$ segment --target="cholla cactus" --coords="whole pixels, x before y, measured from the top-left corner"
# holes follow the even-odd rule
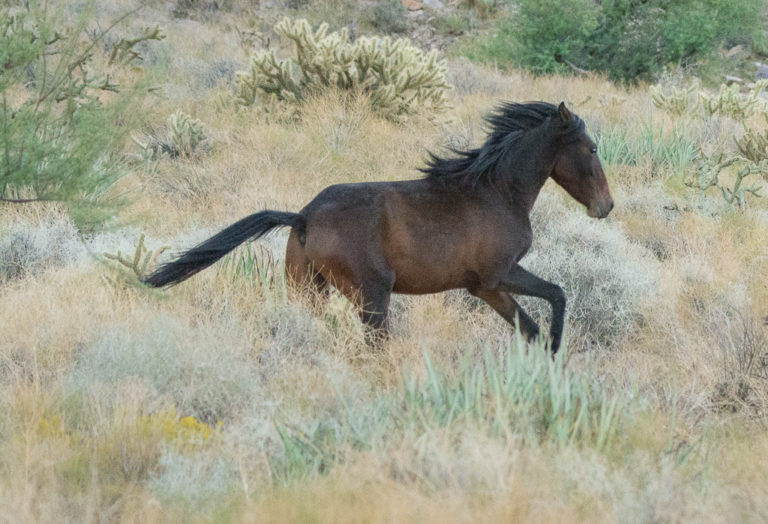
[[[743,209],[746,205],[746,194],[749,193],[756,197],[762,196],[759,192],[761,188],[757,186],[745,186],[744,182],[753,175],[768,175],[768,163],[754,164],[750,162],[746,162],[738,156],[730,157],[721,154],[716,158],[702,158],[697,168],[697,176],[695,181],[686,183],[692,187],[696,187],[702,191],[712,187],[717,187],[727,203]],[[734,165],[739,166],[735,174],[735,179],[732,187],[725,186],[720,180],[720,173]]]
[[[142,233],[139,239],[134,253],[132,257],[124,256],[120,250],[115,254],[105,252],[103,255],[106,259],[111,260],[117,263],[114,267],[120,269],[124,272],[123,276],[135,277],[136,280],[142,280],[147,274],[147,268],[155,265],[158,258],[162,253],[168,249],[167,245],[153,251],[148,249],[144,244],[145,235]]]
[[[734,140],[739,153],[727,156],[721,152],[717,157],[702,157],[698,163],[696,180],[688,185],[704,190],[714,186],[719,188],[724,199],[730,204],[735,204],[743,208],[746,202],[744,197],[748,193],[757,197],[761,196],[759,192],[761,188],[757,185],[745,186],[744,183],[754,175],[758,175],[764,178],[768,177],[768,131],[759,131],[745,127],[745,132],[743,136]],[[732,187],[723,185],[719,178],[720,173],[732,166],[736,167],[735,179]],[[765,118],[768,125],[768,114]]]
[[[178,153],[187,157],[191,156],[200,143],[205,139],[204,127],[201,121],[193,118],[180,110],[170,116],[168,120],[168,126],[172,143]]]
[[[284,18],[275,28],[278,33],[293,42],[295,49],[295,59],[279,59],[273,50],[259,50],[251,58],[249,70],[237,73],[237,86],[240,103],[250,106],[265,95],[289,102],[300,101],[311,93],[332,88],[368,93],[376,111],[393,118],[426,106],[436,112],[446,109],[447,102],[446,93],[449,88],[445,77],[446,65],[434,51],[426,54],[403,39],[393,40],[389,37],[363,37],[350,44],[347,29],[328,34],[328,24],[323,24],[314,32],[306,20]]]
[[[717,95],[709,95],[700,91],[691,103],[692,97],[699,87],[696,83],[685,89],[673,89],[670,95],[663,94],[661,87],[655,86],[650,89],[655,106],[677,115],[690,114],[700,106],[706,116],[711,117],[717,114],[729,117],[742,122],[744,133],[742,137],[734,139],[737,151],[731,154],[721,153],[708,156],[701,152],[696,167],[696,176],[685,183],[704,191],[712,187],[718,187],[725,201],[743,208],[746,204],[746,193],[759,197],[761,188],[757,185],[744,185],[748,181],[758,175],[768,178],[768,132],[757,130],[748,126],[745,121],[755,114],[763,114],[768,125],[768,103],[759,95],[768,85],[768,79],[758,81],[745,97],[741,94],[737,85],[722,85]],[[719,176],[728,169],[735,177],[732,185],[726,185]]]
[[[696,96],[699,86],[698,82],[694,82],[689,87],[680,89],[673,88],[670,94],[665,94],[660,86],[652,86],[650,89],[654,105],[659,108],[679,116],[696,110],[698,105],[698,99]]]
[[[757,82],[745,98],[740,94],[738,85],[732,84],[731,86],[721,85],[718,95],[710,96],[702,92],[699,93],[699,99],[707,115],[712,116],[719,113],[740,120],[750,117],[756,112],[767,113],[766,101],[760,98],[760,94],[768,85],[768,79],[764,79]]]
[[[751,116],[756,113],[768,114],[768,105],[765,100],[760,97],[761,92],[768,86],[768,78],[757,82],[747,95],[743,97],[739,90],[739,86],[735,84],[729,86],[722,84],[717,95],[709,95],[699,90],[699,85],[696,81],[688,87],[680,89],[672,88],[671,93],[665,94],[660,86],[652,86],[650,90],[653,102],[656,107],[676,115],[690,114],[701,107],[708,117],[719,114],[742,120]]]
[[[768,162],[768,129],[761,132],[754,129],[744,127],[745,134],[740,138],[735,140],[736,145],[741,155],[752,163],[757,164]],[[764,117],[768,126],[768,113]]]

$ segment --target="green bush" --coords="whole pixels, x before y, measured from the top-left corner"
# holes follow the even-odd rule
[[[30,2],[25,10],[6,7],[0,8],[0,204],[20,204],[38,201],[63,201],[79,225],[100,223],[110,217],[115,203],[107,198],[109,190],[123,172],[120,149],[130,128],[129,120],[139,113],[132,108],[137,98],[129,91],[119,92],[118,86],[110,81],[109,74],[94,71],[93,63],[97,51],[110,46],[111,53],[102,57],[108,66],[141,58],[132,48],[141,41],[162,38],[158,29],[148,31],[134,39],[120,39],[107,44],[104,39],[109,30],[95,32],[86,30],[91,21],[90,9],[84,9],[79,18],[73,21],[56,20],[54,15],[36,2]]]
[[[607,0],[597,3],[592,0],[520,0],[515,16],[500,21],[497,34],[488,40],[468,45],[468,57],[484,61],[509,62],[538,73],[567,72],[567,65],[554,59],[558,55],[582,68],[606,73],[614,79],[628,81],[652,78],[670,63],[689,63],[723,45],[745,44],[759,46],[763,40],[761,22],[764,6],[762,0],[747,0],[736,2],[725,0]]]
[[[524,0],[519,3],[519,10],[513,22],[513,31],[509,32],[513,40],[515,62],[537,73],[547,73],[555,71],[559,66],[555,60],[557,54],[568,58],[580,54],[585,43],[598,27],[598,11],[593,0]]]

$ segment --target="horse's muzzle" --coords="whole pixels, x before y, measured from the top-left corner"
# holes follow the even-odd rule
[[[606,218],[614,207],[614,203],[612,199],[607,199],[594,204],[588,208],[588,215],[591,217],[601,219]]]

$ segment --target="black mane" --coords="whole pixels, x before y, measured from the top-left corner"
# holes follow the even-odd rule
[[[521,164],[531,153],[530,148],[522,140],[528,132],[548,122],[553,118],[559,118],[557,106],[544,102],[506,103],[484,118],[490,127],[487,140],[480,148],[465,150],[450,149],[456,156],[449,158],[441,157],[431,153],[426,167],[418,169],[426,174],[427,179],[438,181],[444,184],[466,188],[473,188],[482,182],[500,188],[505,186],[503,178],[509,176],[509,164],[511,160]],[[561,138],[567,140],[584,131],[584,122],[573,113],[569,125],[553,129]]]

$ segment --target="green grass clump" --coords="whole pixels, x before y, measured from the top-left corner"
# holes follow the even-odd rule
[[[550,443],[562,446],[574,444],[591,446],[600,451],[610,444],[622,422],[616,407],[621,411],[620,399],[564,367],[568,356],[561,354],[555,360],[550,359],[543,343],[527,345],[518,334],[514,340],[495,350],[487,349],[479,362],[463,362],[455,379],[447,372],[433,366],[426,355],[427,378],[420,380],[412,378],[406,380],[404,394],[396,414],[399,423],[417,432],[428,431],[437,427],[449,427],[455,424],[479,425],[495,436],[514,435],[530,445]]]
[[[648,165],[652,173],[659,174],[684,175],[693,169],[695,160],[700,153],[699,145],[686,127],[681,124],[667,131],[651,122],[646,122],[633,132],[625,126],[610,127],[600,132],[596,138],[600,157],[605,165],[626,165],[631,166]]]

